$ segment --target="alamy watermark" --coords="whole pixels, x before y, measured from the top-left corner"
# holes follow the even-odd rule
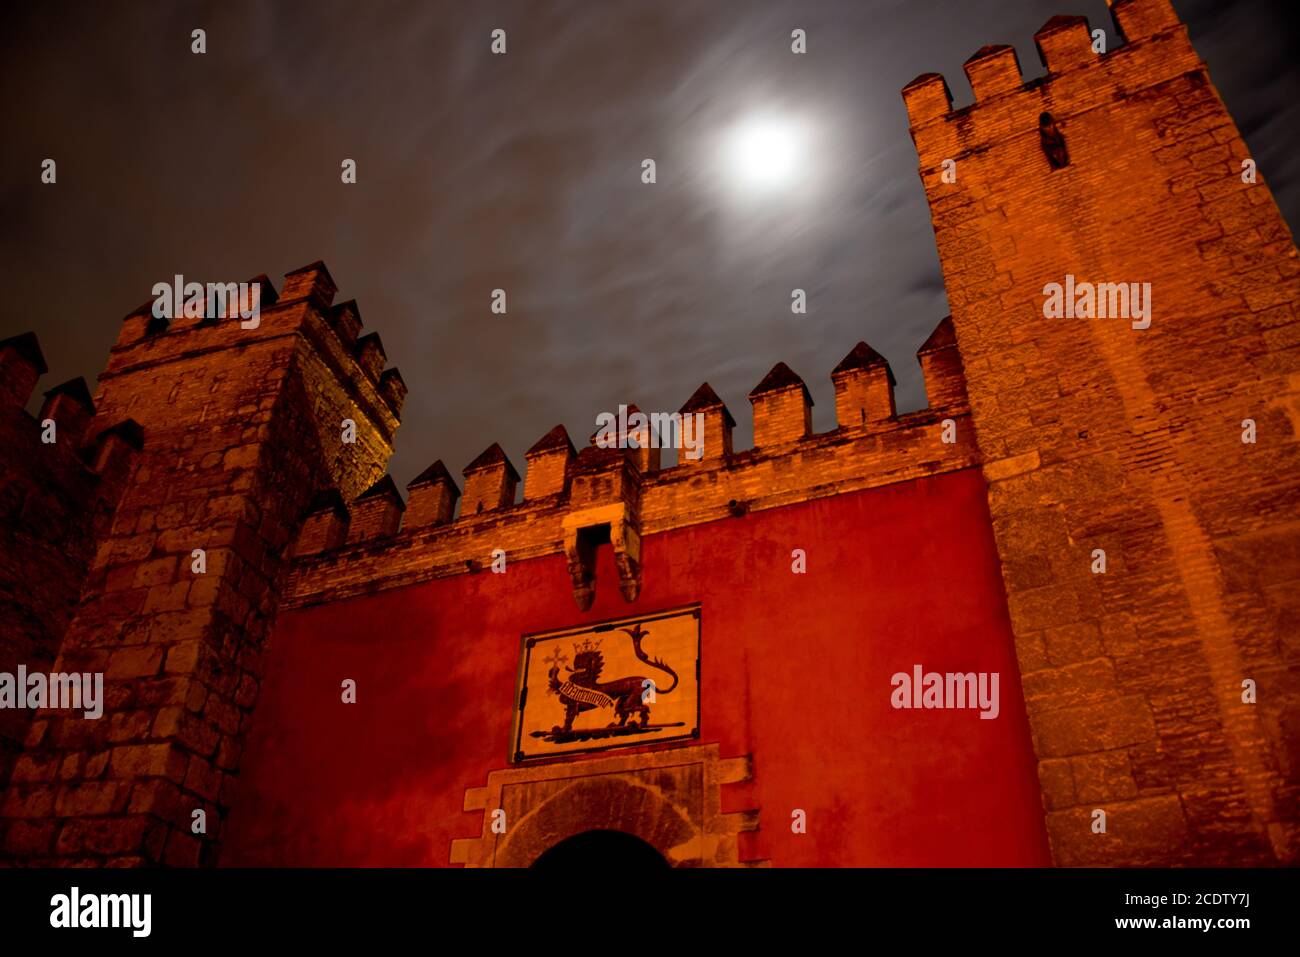
[[[28,672],[25,665],[19,665],[16,673],[0,672],[0,709],[23,708],[35,710],[40,708],[82,710],[85,718],[95,720],[103,716],[103,673],[54,673]]]
[[[256,329],[260,324],[261,284],[257,282],[227,283],[209,283],[185,282],[182,275],[176,274],[171,283],[161,282],[154,284],[152,291],[155,298],[151,314],[158,319],[173,319],[180,315],[186,318],[232,318],[237,315],[242,329]]]
[[[683,414],[679,412],[668,413],[656,412],[647,414],[634,409],[630,414],[628,406],[620,404],[618,414],[607,412],[598,414],[596,421],[598,431],[594,443],[601,448],[676,448],[682,450],[684,457],[697,461],[703,455],[704,425],[704,414],[700,412]]]
[[[140,938],[151,936],[151,893],[98,894],[81,892],[79,887],[73,886],[67,894],[57,894],[51,897],[50,926],[57,929],[100,928],[118,928],[131,929],[133,937]]]
[[[979,709],[981,719],[996,719],[1000,713],[999,690],[999,672],[955,673],[924,672],[922,665],[914,664],[911,674],[904,672],[895,673],[891,679],[891,705],[895,709]]]
[[[1151,325],[1151,282],[1107,283],[1077,282],[1073,274],[1066,274],[1064,283],[1050,282],[1043,287],[1043,317],[1050,319],[1064,318],[1097,319],[1116,318],[1129,319],[1133,329],[1144,330]]]

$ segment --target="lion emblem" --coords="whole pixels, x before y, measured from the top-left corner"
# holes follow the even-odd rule
[[[631,638],[634,655],[647,665],[671,676],[672,682],[665,688],[657,688],[652,680],[636,674],[609,681],[600,681],[604,666],[604,656],[597,643],[587,641],[574,647],[574,666],[568,669],[564,656],[557,654],[549,660],[548,693],[558,696],[565,709],[564,725],[552,728],[552,734],[571,733],[575,718],[581,713],[599,708],[613,708],[616,720],[609,723],[608,728],[645,729],[651,714],[647,691],[653,689],[654,695],[671,693],[679,684],[678,675],[665,661],[648,657],[640,645],[647,633],[638,622],[632,629],[619,629]],[[567,677],[561,678],[561,668],[568,672]]]

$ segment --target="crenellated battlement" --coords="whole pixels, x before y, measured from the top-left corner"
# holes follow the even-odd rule
[[[225,316],[157,318],[152,315],[154,300],[148,300],[125,318],[106,371],[100,378],[102,389],[122,374],[177,360],[198,358],[222,349],[243,348],[288,336],[303,335],[316,346],[314,352],[333,377],[347,385],[354,409],[370,422],[389,445],[398,426],[407,388],[397,368],[386,368],[387,355],[378,333],[360,334],[364,322],[355,300],[334,304],[337,288],[324,263],[318,261],[285,274],[282,290],[277,291],[265,273],[247,281],[249,286],[256,283],[260,290],[259,316],[243,322],[232,308]]]
[[[75,499],[66,504],[93,511],[120,489],[101,488],[89,497],[70,487],[88,482],[99,487],[105,477],[117,476],[142,443],[141,427],[133,420],[125,417],[112,421],[96,420],[96,407],[84,378],[77,377],[46,390],[39,413],[34,417],[24,410],[39,380],[48,370],[36,336],[31,332],[0,341],[0,413],[5,416],[8,466],[6,472],[9,481],[20,472],[43,472],[42,483],[54,481],[47,492],[60,499]],[[43,433],[53,437],[53,442],[43,440]]]
[[[974,103],[954,111],[951,92],[943,75],[928,72],[913,79],[902,91],[925,181],[941,176],[940,163],[984,150],[1014,134],[1037,138],[1037,117],[1046,112],[1059,122],[1086,111],[1107,106],[1189,72],[1205,68],[1168,0],[1117,0],[1111,5],[1112,24],[1104,54],[1093,52],[1090,21],[1080,16],[1053,16],[1033,35],[1046,75],[1026,83],[1014,47],[1004,44],[983,46],[966,61],[964,69],[974,95]]]
[[[755,447],[737,451],[731,442],[735,418],[706,382],[681,407],[680,414],[703,416],[703,445],[697,458],[679,451],[676,465],[662,467],[658,448],[599,448],[597,431],[578,452],[563,425],[554,426],[527,451],[522,500],[514,501],[520,474],[495,442],[464,469],[464,495],[440,460],[409,484],[406,506],[388,476],[349,504],[335,497],[318,501],[298,541],[289,601],[294,605],[323,601],[487,567],[496,548],[505,551],[510,561],[568,551],[576,594],[589,586],[582,573],[583,531],[608,527],[616,548],[627,547],[624,589],[633,589],[641,536],[719,519],[742,518],[748,512],[980,465],[969,417],[961,361],[949,318],[942,321],[918,353],[931,404],[925,409],[899,415],[894,407],[894,376],[887,361],[865,343],[858,343],[831,373],[836,391],[837,427],[816,435],[809,424],[812,399],[803,380],[784,363],[777,363],[749,395],[754,419]],[[951,433],[945,442],[944,420],[951,420]]]
[[[496,442],[465,467],[461,485],[439,461],[409,484],[405,501],[394,481],[375,468],[387,459],[407,388],[377,333],[362,334],[363,322],[356,301],[334,302],[337,286],[323,262],[288,272],[279,291],[263,273],[247,283],[259,285],[259,315],[250,323],[236,314],[155,318],[152,299],[126,317],[95,398],[80,378],[48,390],[39,418],[57,419],[62,443],[75,451],[82,469],[125,477],[144,431],[121,413],[138,408],[147,414],[151,448],[178,443],[214,403],[244,402],[245,367],[255,361],[266,384],[294,368],[290,389],[301,389],[317,430],[314,438],[337,486],[318,493],[305,512],[291,551],[301,569],[334,569],[362,592],[407,579],[396,553],[417,557],[417,578],[471,572],[485,566],[497,548],[516,558],[568,552],[576,595],[593,588],[586,565],[593,541],[611,541],[618,552],[623,592],[631,599],[639,590],[639,549],[642,536],[702,522],[743,517],[747,512],[977,465],[961,364],[949,319],[942,322],[918,353],[931,403],[927,409],[898,416],[894,404],[895,379],[886,359],[859,342],[832,371],[838,425],[824,434],[811,432],[812,394],[795,370],[778,361],[750,393],[755,446],[738,451],[731,440],[736,418],[706,382],[675,413],[703,423],[698,449],[679,449],[676,465],[663,467],[660,448],[646,441],[652,430],[667,439],[669,416],[659,412],[642,427],[628,426],[641,412],[630,403],[612,438],[629,447],[603,448],[598,429],[579,450],[562,424],[547,431],[527,452],[524,478]],[[45,364],[31,336],[7,341],[2,356],[12,405],[26,403]],[[231,451],[197,464],[240,470],[253,466],[253,458]],[[127,558],[124,540],[103,552],[109,565]],[[105,584],[99,571],[82,585],[94,593]],[[355,420],[352,444],[334,428]],[[161,393],[177,414],[169,416],[156,404]],[[946,418],[956,426],[948,442],[940,434]],[[310,586],[299,590],[290,601],[310,601]],[[100,508],[101,520],[112,519],[110,507]],[[289,347],[295,337],[309,348]]]

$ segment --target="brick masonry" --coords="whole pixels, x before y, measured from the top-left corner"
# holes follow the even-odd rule
[[[23,409],[46,367],[35,337],[29,334],[0,342],[0,378],[4,392],[0,413],[0,442],[8,452],[0,461],[0,660],[8,671],[21,662],[32,671],[49,671],[72,617],[95,545],[110,521],[131,462],[140,447],[139,425],[129,420],[91,430],[92,402],[81,379],[50,389],[35,419]],[[33,714],[23,709],[0,709],[0,789],[4,786],[25,739]]]

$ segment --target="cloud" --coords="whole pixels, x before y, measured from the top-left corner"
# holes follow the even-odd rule
[[[775,0],[357,4],[339,1],[296,5],[272,3],[39,5],[15,9],[0,40],[6,149],[0,169],[0,262],[10,300],[2,335],[37,329],[56,381],[101,370],[119,320],[162,275],[247,278],[323,259],[411,387],[392,472],[403,483],[439,457],[455,472],[495,440],[522,466],[524,451],[557,420],[584,441],[598,413],[626,401],[672,411],[707,379],[738,415],[738,445],[749,441],[748,390],[780,359],[805,376],[816,401],[815,426],[834,425],[830,369],[862,338],[894,362],[903,409],[923,401],[913,353],[948,309],[899,89],[919,72],[943,72],[963,102],[963,60],[984,43],[1015,42],[1028,75],[1040,72],[1031,33],[1059,9],[1059,0],[947,3]],[[1297,121],[1299,61],[1279,3],[1251,0],[1231,6],[1196,0],[1178,5],[1289,219],[1295,223],[1300,190],[1289,133]],[[717,143],[729,124],[755,110],[783,110],[813,130],[812,174],[795,193],[761,200],[735,195],[717,161]],[[34,186],[42,157],[59,158],[58,190]],[[344,157],[358,160],[359,184],[343,188],[337,172]],[[189,30],[208,28],[208,55],[189,54]],[[791,288],[809,292],[809,316],[789,313]],[[489,31],[507,29],[509,54],[490,56]],[[789,53],[789,31],[808,30],[809,55]],[[508,316],[488,312],[491,289],[508,290]],[[1103,0],[1081,3],[1095,24],[1110,25]],[[639,182],[644,157],[658,163],[658,184]]]

